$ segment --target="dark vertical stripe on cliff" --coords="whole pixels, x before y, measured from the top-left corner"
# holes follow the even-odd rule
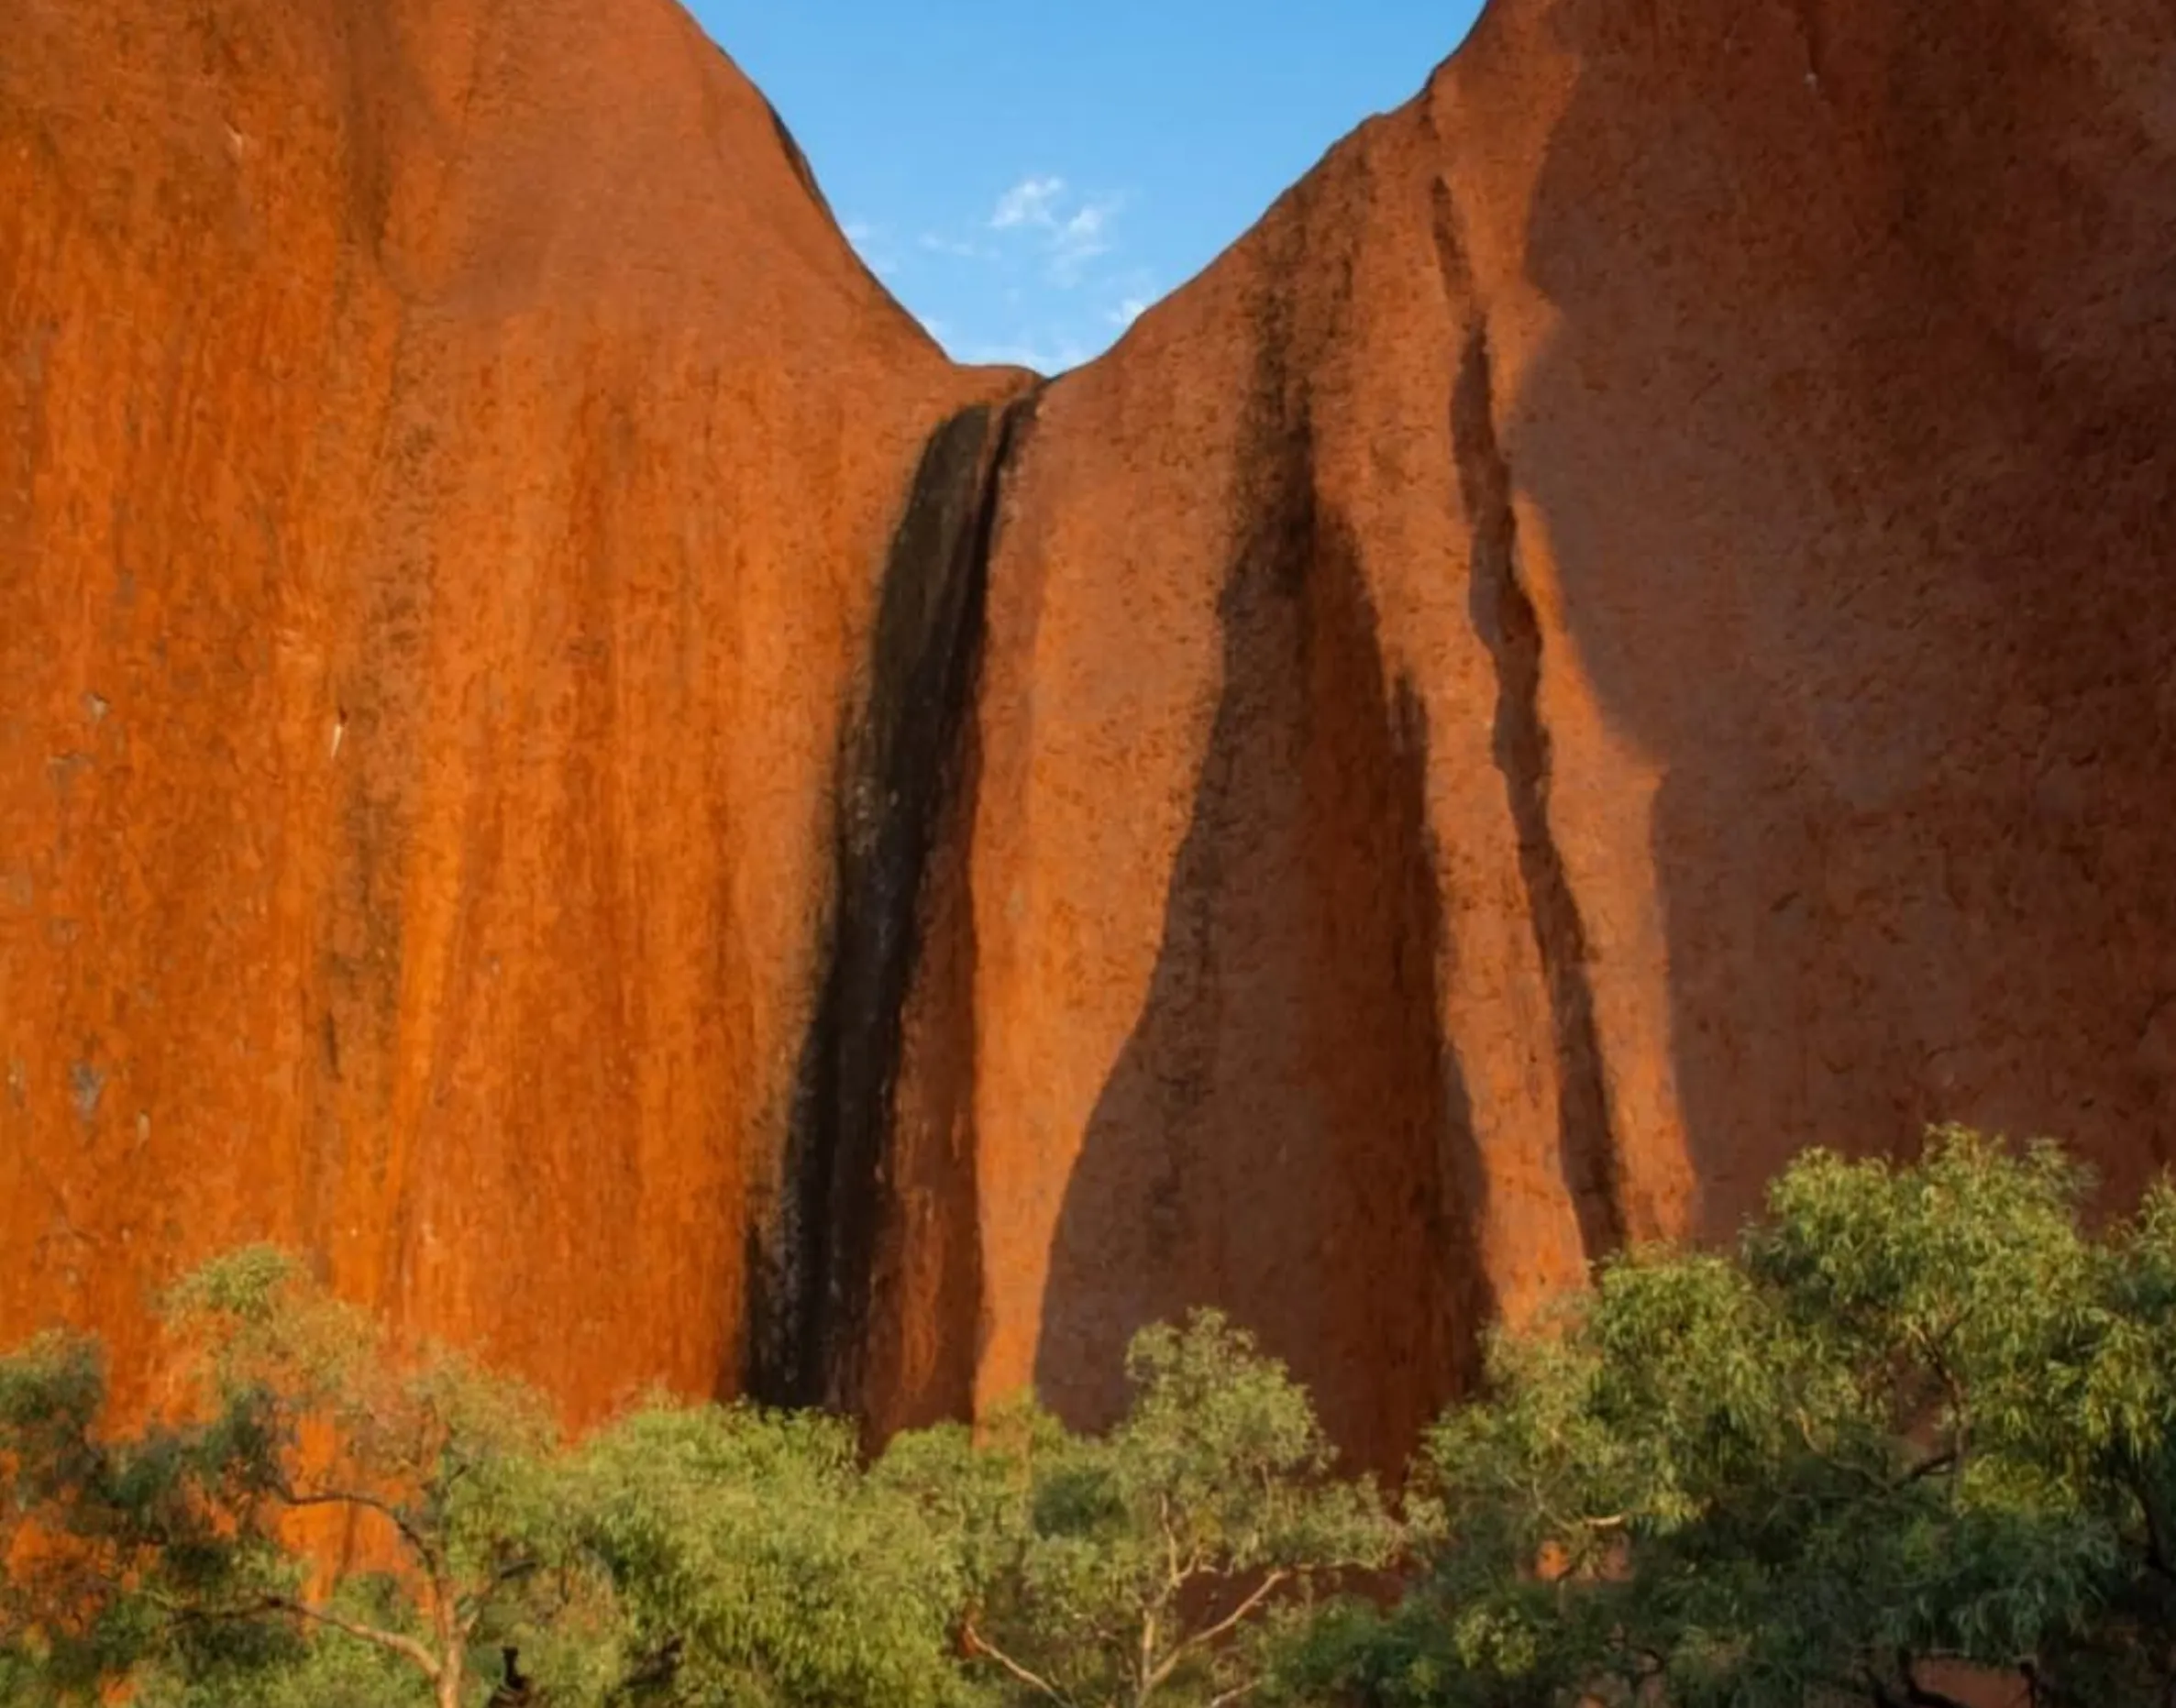
[[[925,878],[948,795],[955,786],[980,655],[989,555],[1009,450],[1032,397],[998,406],[974,405],[945,421],[926,445],[885,566],[863,711],[843,743],[837,775],[833,912],[825,977],[801,1057],[780,1196],[771,1226],[755,1230],[749,1273],[746,1392],[766,1404],[857,1408],[865,1334],[904,1032],[903,1020],[920,949]]]
[[[1448,309],[1467,325],[1453,399],[1451,434],[1461,496],[1470,532],[1469,603],[1475,628],[1496,667],[1497,696],[1492,744],[1515,828],[1522,886],[1551,1008],[1556,1062],[1560,1160],[1589,1260],[1622,1246],[1625,1228],[1618,1161],[1589,975],[1585,924],[1549,820],[1552,743],[1540,707],[1543,634],[1521,576],[1511,472],[1497,433],[1493,365],[1487,332],[1467,256],[1461,215],[1447,180],[1431,183],[1432,235]]]
[[[1492,743],[1517,834],[1519,869],[1551,1008],[1556,1057],[1560,1155],[1588,1259],[1596,1259],[1623,1245],[1625,1230],[1600,1046],[1588,972],[1585,925],[1549,821],[1549,798],[1552,778],[1552,743],[1540,706],[1543,642],[1539,619],[1520,577],[1510,474],[1496,432],[1492,367],[1486,326],[1476,318],[1467,336],[1453,400],[1453,440],[1471,534],[1470,601],[1475,626],[1495,664],[1498,693]]]

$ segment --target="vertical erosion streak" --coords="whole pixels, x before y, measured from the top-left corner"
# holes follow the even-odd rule
[[[1582,918],[1551,827],[1552,743],[1540,707],[1543,639],[1536,612],[1521,580],[1510,473],[1496,431],[1492,365],[1486,325],[1476,314],[1469,325],[1454,390],[1452,429],[1458,479],[1471,533],[1470,601],[1475,628],[1493,660],[1498,689],[1491,744],[1513,818],[1523,890],[1550,1001],[1556,1069],[1561,1165],[1574,1198],[1584,1249],[1590,1261],[1623,1243],[1624,1220]],[[1457,256],[1454,236],[1438,223],[1446,254]]]
[[[988,570],[1001,479],[1013,435],[1031,400],[973,406],[946,420],[926,445],[884,567],[863,712],[843,740],[836,783],[833,909],[823,982],[801,1051],[779,1194],[769,1226],[751,1229],[745,1391],[767,1404],[858,1409],[873,1265],[909,999],[920,945],[925,878],[950,790],[955,788],[980,654]]]

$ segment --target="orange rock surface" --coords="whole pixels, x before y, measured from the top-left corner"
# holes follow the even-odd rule
[[[0,1235],[1,1333],[61,1315],[128,1332],[147,1287],[200,1252],[267,1233],[309,1245],[345,1289],[513,1361],[591,1416],[641,1381],[854,1404],[878,1427],[984,1405],[1030,1381],[1077,1419],[1109,1416],[1129,1330],[1199,1301],[1230,1306],[1315,1385],[1341,1438],[1386,1463],[1469,1373],[1491,1314],[1518,1317],[1622,1239],[1726,1230],[1799,1146],[1899,1147],[1936,1118],[2070,1138],[2127,1193],[2176,1140],[2176,95],[2166,14],[2145,0],[1904,8],[1500,0],[1413,104],[1368,124],[1106,358],[1050,385],[949,366],[855,261],[762,99],[662,0],[384,0],[347,9],[226,0],[164,23],[105,0],[32,0],[0,19]]]
[[[964,890],[973,947],[970,1133],[983,1316],[966,1404],[1033,1381],[1075,1416],[1109,1416],[1128,1331],[1201,1299],[1230,1306],[1313,1382],[1343,1439],[1392,1461],[1471,1367],[1487,1313],[1520,1316],[1621,1238],[1728,1231],[1800,1146],[1905,1147],[1936,1118],[2065,1137],[2128,1192],[2176,1141],[2176,92],[2167,13],[2149,5],[1741,7],[1500,0],[1415,103],[1361,128],[1204,275],[1148,314],[1111,355],[1047,390],[1005,481],[994,556]]]
[[[740,1380],[747,1232],[771,1201],[793,1064],[822,953],[833,758],[857,681],[896,494],[941,415],[998,381],[953,368],[853,257],[766,102],[667,0],[378,0],[354,6],[250,0],[152,9],[115,0],[26,0],[0,15],[0,1332],[62,1315],[132,1336],[148,1290],[208,1251],[268,1236],[318,1251],[343,1289],[540,1376],[584,1414],[655,1378],[700,1393]]]

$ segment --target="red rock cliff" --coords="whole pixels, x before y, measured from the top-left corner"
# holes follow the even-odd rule
[[[698,1392],[739,1381],[750,1230],[769,1225],[793,1070],[822,953],[834,755],[861,671],[895,500],[943,413],[999,382],[955,369],[853,259],[767,103],[666,0],[224,1],[194,8],[32,0],[0,16],[0,1331],[61,1313],[132,1334],[146,1287],[211,1249],[269,1234],[322,1252],[337,1284],[418,1325],[482,1342],[588,1410],[658,1376]]]
[[[0,1329],[61,1310],[115,1322],[182,1256],[268,1230],[317,1246],[344,1285],[514,1358],[589,1411],[647,1376],[858,1405],[880,1425],[977,1405],[1032,1379],[1077,1417],[1108,1413],[1127,1331],[1198,1300],[1229,1305],[1316,1383],[1342,1437],[1387,1460],[1464,1376],[1489,1313],[1519,1314],[1623,1238],[1725,1229],[1801,1144],[1895,1145],[1936,1117],[2071,1137],[2126,1191],[2175,1134],[2175,622],[2159,592],[2176,527],[2176,105],[2166,17],[2146,0],[1924,7],[1503,0],[1415,103],[1364,127],[1108,358],[1039,391],[947,368],[853,261],[758,97],[662,4],[382,4],[353,16],[222,0],[215,28],[38,3],[0,23],[0,1218],[21,1263],[0,1274]]]
[[[1392,1458],[1469,1368],[1486,1312],[1521,1313],[1621,1238],[1728,1229],[1801,1145],[1907,1145],[1937,1118],[2066,1137],[2128,1191],[2175,1140],[2176,606],[2176,88],[2167,13],[2149,5],[1740,6],[1498,0],[1471,41],[1408,108],[1363,127],[1210,271],[1040,399],[1002,485],[967,808],[921,1032],[949,1101],[901,1132],[912,1154],[967,1158],[927,1179],[903,1221],[978,1240],[982,1336],[950,1405],[1034,1381],[1077,1416],[1108,1413],[1127,1331],[1204,1298],[1234,1307],[1314,1381],[1344,1438]],[[897,1340],[925,1317],[911,1234],[900,1240]]]

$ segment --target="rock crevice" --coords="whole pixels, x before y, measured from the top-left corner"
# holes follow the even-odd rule
[[[1521,574],[1512,478],[1497,427],[1493,363],[1486,322],[1476,314],[1466,332],[1453,394],[1452,434],[1461,496],[1469,528],[1469,593],[1472,619],[1495,667],[1497,698],[1490,744],[1515,831],[1524,898],[1549,1001],[1561,1159],[1586,1254],[1591,1261],[1623,1244],[1625,1222],[1592,984],[1585,928],[1552,821],[1552,743],[1541,707],[1544,636]]]

